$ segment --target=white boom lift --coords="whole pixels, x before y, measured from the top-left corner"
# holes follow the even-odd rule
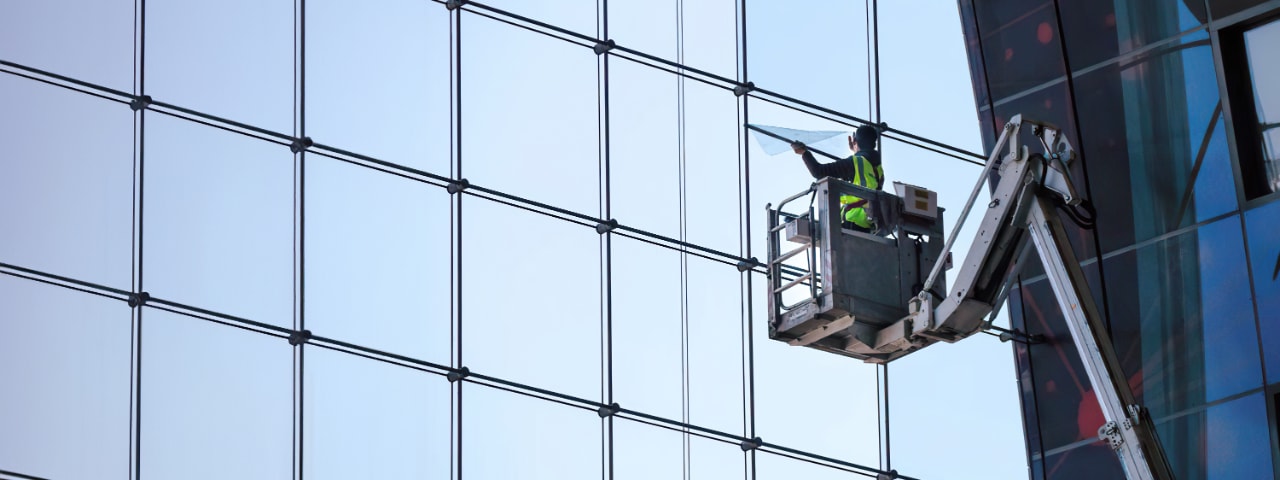
[[[1147,411],[1136,403],[1056,209],[1073,208],[1081,203],[1071,183],[1068,166],[1076,154],[1058,128],[1018,117],[1006,124],[949,239],[942,245],[942,220],[933,191],[896,183],[900,195],[866,189],[829,177],[767,210],[769,231],[768,264],[771,338],[877,363],[885,363],[937,342],[954,342],[993,327],[988,317],[1003,303],[1027,253],[1028,239],[1037,250],[1106,419],[1098,434],[1118,455],[1127,477],[1133,480],[1174,479]],[[951,243],[994,167],[1000,174],[976,236],[947,296],[942,272],[949,263]],[[842,227],[838,198],[843,193],[870,199],[878,231],[870,234]],[[1022,125],[1030,125],[1044,152],[1033,153],[1019,142]],[[797,213],[783,212],[783,206],[807,195],[811,201]],[[800,245],[783,253],[783,239]],[[1019,333],[1006,331],[1002,339]]]

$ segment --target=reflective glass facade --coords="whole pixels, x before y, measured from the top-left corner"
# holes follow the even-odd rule
[[[747,122],[849,132],[861,124],[889,122],[881,150],[897,158],[887,178],[932,185],[950,201],[962,199],[971,181],[947,185],[910,175],[973,167],[980,141],[974,120],[938,126],[930,109],[944,105],[972,112],[955,2],[935,1],[944,12],[926,28],[944,40],[917,43],[915,7],[857,2],[571,0],[470,2],[414,0],[239,0],[208,2],[165,0],[55,0],[0,3],[0,301],[0,478],[104,479],[175,478],[816,478],[870,478],[894,468],[910,479],[1025,471],[1009,375],[1010,348],[993,340],[915,357],[889,369],[768,341],[763,274],[763,207],[812,183],[797,158],[768,159],[745,133]],[[1004,379],[1002,395],[968,383],[983,375]],[[994,354],[1008,365],[972,369],[976,353]],[[967,398],[964,413],[938,406],[939,398]],[[1011,426],[992,433],[990,416],[1002,414]],[[891,42],[902,46],[892,58],[876,53]],[[961,441],[984,434],[982,447]]]
[[[1274,192],[1274,151],[1271,146],[1275,62],[1257,56],[1276,47],[1274,31],[1280,3],[1272,1],[1151,1],[1021,2],[961,0],[980,118],[988,147],[1005,121],[1017,114],[1058,124],[1068,132],[1083,161],[1073,168],[1096,212],[1095,226],[1077,226],[1073,245],[1090,276],[1130,387],[1155,419],[1158,435],[1177,478],[1272,478],[1277,458],[1275,362],[1278,297],[1274,274],[1280,258],[1274,226],[1280,219]],[[1123,478],[1117,459],[1096,437],[1103,418],[1048,284],[1038,269],[1022,275],[1011,313],[1014,327],[1046,336],[1049,342],[1016,347],[1032,479]]]

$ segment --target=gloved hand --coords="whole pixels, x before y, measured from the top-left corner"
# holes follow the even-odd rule
[[[796,154],[803,154],[807,149],[805,144],[799,141],[793,141],[790,145],[793,150]]]

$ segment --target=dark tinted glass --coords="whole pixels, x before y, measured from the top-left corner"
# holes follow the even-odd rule
[[[1006,1],[986,2],[976,5],[976,16],[992,99],[997,102],[1012,95],[1027,91],[1044,83],[1064,75],[1065,71],[1055,15],[1054,2],[1042,1],[1028,2]]]
[[[1099,441],[1045,457],[1043,471],[1044,477],[1032,477],[1050,480],[1107,479],[1118,479],[1125,478],[1125,474],[1118,458],[1114,452]]]
[[[1208,0],[1209,7],[1212,14],[1215,19],[1219,19],[1244,10],[1250,7],[1265,3],[1265,0]]]
[[[1261,372],[1238,217],[1232,217],[1193,231],[1104,260],[1114,340],[1132,386],[1141,403],[1158,418],[1262,385]]]
[[[1158,434],[1176,478],[1220,480],[1251,478],[1271,478],[1272,466],[1270,439],[1264,394],[1256,393],[1246,397],[1166,420],[1157,420]]]
[[[1068,58],[1074,72],[1123,54],[1157,43],[1204,24],[1207,18],[1204,2],[1200,0],[1157,0],[1153,1],[1118,0],[1074,2],[1061,8],[1063,27],[1065,31]]]
[[[1093,202],[1098,211],[1097,229],[1104,253],[1225,213],[1236,207],[1230,161],[1208,35],[1201,33],[1186,37],[1184,41],[1083,75],[1076,80],[1076,105],[1084,144],[1080,149],[1087,164]]]

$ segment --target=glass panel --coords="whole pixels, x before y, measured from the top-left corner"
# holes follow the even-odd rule
[[[1090,444],[1048,456],[1044,461],[1045,480],[1064,480],[1116,478],[1124,478],[1125,474],[1118,458],[1113,451],[1100,442]]]
[[[738,65],[737,44],[737,0],[701,0],[694,2],[680,2],[683,9],[684,41],[683,64],[730,79],[736,79]]]
[[[130,314],[124,303],[0,274],[0,337],[0,382],[8,393],[0,396],[0,460],[0,469],[34,477],[55,478],[128,478],[129,470],[131,347]]]
[[[1046,342],[1028,347],[1028,357],[1032,366],[1032,385],[1022,387],[1034,389],[1035,408],[1041,412],[1056,412],[1038,417],[1039,448],[1047,451],[1078,441],[1097,438],[1097,428],[1105,423],[1094,392],[1080,360],[1073,340],[1068,330],[1051,288],[1046,280],[1023,284],[1020,290],[1024,325],[1028,333],[1044,335]],[[1053,462],[1046,462],[1046,469],[1052,469]]]
[[[609,37],[620,45],[671,61],[677,61],[679,50],[677,41],[679,33],[677,29],[681,13],[678,2],[654,2],[642,0],[614,0],[607,3],[609,20],[608,27]],[[625,64],[634,64],[629,61],[615,59],[610,62],[611,95],[614,91],[615,68]],[[614,100],[625,99],[627,95],[611,96],[610,109],[614,108]],[[674,104],[674,94],[670,96]],[[612,135],[619,132],[611,130]]]
[[[1268,478],[1272,471],[1270,439],[1265,401],[1261,392],[1246,397],[1163,421],[1157,420],[1158,434],[1177,478],[1216,480],[1247,478]]]
[[[732,254],[739,253],[743,247],[740,240],[744,228],[741,224],[740,210],[745,208],[740,187],[741,169],[738,157],[738,143],[741,130],[737,115],[737,102],[733,96],[716,88],[692,81],[686,81],[684,151],[685,155],[686,239],[692,243]]]
[[[1255,111],[1262,143],[1260,151],[1265,167],[1267,192],[1274,192],[1280,189],[1280,127],[1280,89],[1275,87],[1280,84],[1280,67],[1268,53],[1271,48],[1280,43],[1280,21],[1274,21],[1268,24],[1246,31],[1243,36],[1248,63]],[[1236,128],[1250,128],[1246,124]]]
[[[1275,321],[1274,312],[1280,312],[1280,202],[1272,202],[1262,207],[1250,211],[1245,214],[1252,277],[1257,311],[1268,385],[1280,381],[1280,322]]]
[[[820,12],[810,8],[797,8],[793,3],[761,0],[748,0],[745,4],[748,79],[761,88],[838,111],[865,118],[871,109],[867,73],[871,66],[868,60],[867,36],[868,12],[865,1],[831,2],[823,5]]]
[[[1211,11],[1215,19],[1220,19],[1230,15],[1244,10],[1250,7],[1264,3],[1264,0],[1209,0],[1208,2]]]
[[[984,54],[992,99],[997,102],[1016,94],[1022,93],[1066,74],[1061,51],[1060,36],[1057,30],[1054,3],[1050,1],[1030,2],[1009,2],[989,3],[977,5],[978,30],[982,36],[980,44]]]
[[[684,478],[686,460],[683,433],[669,429],[620,418],[613,421],[613,471],[617,480],[643,479],[667,479]],[[712,478],[730,478],[721,471]]]
[[[1083,75],[1076,81],[1077,105],[1085,145],[1080,150],[1088,163],[1093,203],[1098,207],[1098,230],[1103,251],[1111,251],[1236,209],[1235,191],[1208,35],[1201,33],[1187,37],[1183,43],[1153,52],[1139,61],[1108,67]]]
[[[878,410],[875,367],[849,358],[803,347],[795,347],[769,339],[767,331],[767,309],[761,308],[756,310],[761,317],[753,320],[756,434],[770,443],[864,465],[878,465],[879,440],[875,434],[850,435],[850,432],[876,432],[878,428]],[[815,406],[830,406],[821,410],[825,415],[815,416]],[[811,478],[807,475],[791,474],[784,478]],[[762,455],[757,454],[757,468],[762,468]],[[796,418],[811,418],[815,421],[797,421]]]
[[[465,477],[490,479],[505,478],[540,479],[599,478],[602,471],[602,423],[595,412],[491,388],[466,384],[463,396],[462,470]]]
[[[1009,374],[1014,368],[1010,347],[1016,343],[1000,343],[996,338],[981,334],[953,345],[935,345],[895,361],[889,365],[890,418],[892,463],[896,468],[917,478],[1017,478],[1026,476],[1026,447],[1021,424],[1012,418],[1012,413],[1020,410],[1018,384],[1009,381]],[[915,413],[938,410],[941,395],[949,405],[965,405],[965,414],[945,416],[945,421],[921,421]],[[982,449],[956,448],[955,440],[981,434]]]
[[[463,364],[476,372],[584,398],[599,398],[601,373],[600,240],[593,229],[479,199],[464,196],[463,221],[462,323]]]
[[[146,407],[141,423],[141,473],[158,478],[222,479],[231,478],[288,478],[293,470],[293,399],[292,349],[286,340],[149,308],[144,317],[142,380],[142,398]]]
[[[511,13],[554,25],[580,34],[594,37],[597,30],[597,0],[490,0],[482,3]],[[465,21],[464,31],[473,24]],[[489,13],[487,9],[476,8],[476,11]]]
[[[681,261],[679,252],[614,235],[611,252],[611,272],[613,357],[612,366],[614,400],[627,408],[675,420],[682,419],[685,392],[683,346],[686,335],[682,322]]]
[[[1190,408],[1262,385],[1255,328],[1238,217],[1231,217],[1191,232],[1105,260],[1104,266],[1109,294],[1113,337],[1138,399],[1157,418]]]
[[[1167,39],[1204,24],[1207,19],[1205,3],[1199,0],[1167,0],[1145,1],[1120,0],[1100,2],[1082,2],[1069,8],[1060,8],[1069,59],[1074,70],[1079,70]]]
[[[744,329],[740,275],[734,266],[690,256],[687,261],[688,354],[689,418],[692,423],[727,433],[744,434],[743,346],[746,333]]]
[[[11,234],[0,235],[0,262],[34,269],[127,290],[131,285],[133,186],[133,117],[126,106],[0,73],[0,153],[0,206],[0,224]]]
[[[853,472],[812,463],[808,461],[764,452],[756,453],[755,468],[755,478],[763,480],[804,478],[817,480],[828,479],[865,479],[869,477],[865,474]],[[915,476],[911,471],[902,470],[901,474]]]
[[[608,1],[609,37],[622,46],[730,79],[736,78],[737,58],[730,52],[736,52],[737,18],[737,3],[733,0],[713,0],[683,3],[671,2],[659,4],[642,0]],[[630,62],[613,60],[610,65],[611,70],[617,64]],[[678,28],[683,24],[683,39],[679,38]]]
[[[610,69],[610,215],[623,224],[673,238],[679,238],[681,223],[681,167],[677,99],[678,78],[661,71],[629,62],[612,62]]]
[[[158,100],[286,134],[293,133],[295,49],[294,0],[234,0],[197,3],[169,0],[146,2],[145,92]]]
[[[443,377],[321,348],[306,347],[305,363],[304,448],[304,469],[307,478],[415,478],[444,479],[450,477],[451,451],[451,395],[449,385]]]
[[[410,0],[385,0],[372,4],[335,0],[306,3],[307,36],[306,93],[307,134],[317,142],[445,176],[450,172],[450,115],[449,18],[446,9],[435,3]]]
[[[282,326],[293,325],[293,163],[288,148],[161,115],[150,115],[147,122],[146,151],[144,288],[155,297]]]
[[[451,361],[450,212],[448,193],[437,187],[318,156],[308,156],[306,176],[306,327],[319,335],[446,365]]]
[[[463,176],[475,184],[585,214],[599,213],[598,105],[597,100],[597,60],[591,50],[473,15],[464,17],[462,49],[465,87],[463,93]],[[555,112],[554,121],[548,121],[548,112]]]
[[[960,16],[939,14],[921,15],[924,5],[910,2],[879,2],[877,6],[881,30],[880,87],[881,115],[890,126],[937,141],[977,152],[984,151],[977,128],[977,118],[974,106],[974,84],[969,74],[970,69],[964,43],[956,40],[962,38]],[[885,155],[918,155],[926,151],[914,149],[885,151]],[[930,8],[954,8],[955,2],[933,1]],[[979,84],[982,92],[985,98],[985,85]],[[977,79],[985,83],[985,77],[979,75]],[[976,181],[977,169],[972,174]]]
[[[133,91],[134,22],[134,1],[122,0],[88,2],[71,0],[30,2],[7,2],[0,17],[0,59],[128,92]]]
[[[615,419],[614,423],[613,444],[613,477],[620,480],[639,479],[711,478],[722,479],[745,478],[745,458],[738,444],[713,440],[695,435],[685,435],[681,432],[625,419]]]

